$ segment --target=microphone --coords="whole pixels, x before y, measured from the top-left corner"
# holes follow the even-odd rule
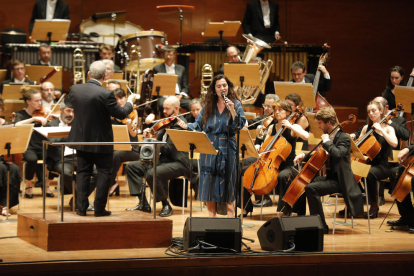
[[[224,92],[222,92],[221,95],[224,100],[225,100],[226,96]],[[228,103],[225,101],[225,104],[228,110],[230,110]]]

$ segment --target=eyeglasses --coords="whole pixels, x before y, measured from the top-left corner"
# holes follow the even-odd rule
[[[20,68],[15,68],[12,70],[20,71],[18,70],[22,71],[26,68],[23,67],[18,67]]]
[[[299,76],[303,74],[303,72],[301,73],[292,73],[292,76]]]
[[[266,108],[270,108],[269,109],[273,107],[271,105],[263,104],[262,103],[262,107],[266,109]]]

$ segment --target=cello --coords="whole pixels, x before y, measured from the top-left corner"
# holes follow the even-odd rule
[[[292,182],[282,199],[292,207],[303,193],[306,185],[310,183],[323,166],[329,157],[329,155],[322,146],[322,140],[313,150],[309,152],[309,156],[314,150],[315,152],[306,163],[303,167],[299,173]],[[347,121],[344,121],[336,126],[329,134],[330,135],[335,132],[338,128],[342,128],[347,125],[355,123],[356,119],[356,115],[350,114]]]
[[[414,159],[413,157],[405,168],[404,171],[399,178],[397,183],[392,192],[391,196],[400,202],[402,202],[410,192],[412,188],[412,178],[414,174]],[[412,154],[413,150],[411,150],[408,154],[407,156],[409,156]]]
[[[318,87],[320,79],[321,74],[321,70],[317,70],[313,83],[314,93],[316,105],[314,109],[312,110],[315,112],[319,110],[320,108],[325,107],[329,107],[330,105],[326,99],[322,96],[320,94],[318,91]],[[322,47],[325,52],[321,54],[318,65],[318,67],[322,65],[326,65],[327,62],[329,58],[329,51],[330,47],[329,45],[325,43]]]
[[[270,137],[265,140],[259,152],[261,156],[258,160],[249,166],[244,175],[243,186],[251,193],[259,195],[264,195],[273,190],[277,183],[277,177],[279,173],[279,167],[282,162],[284,162],[291,152],[292,147],[282,135],[286,127],[282,127],[272,138]],[[298,107],[296,111],[291,114],[287,119],[292,124],[299,118],[302,116],[302,108]]]

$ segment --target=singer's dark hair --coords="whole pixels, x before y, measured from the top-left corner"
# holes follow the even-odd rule
[[[227,82],[228,88],[228,93],[227,98],[228,98],[233,102],[235,102],[235,100],[240,100],[234,90],[234,86],[232,82],[226,77],[222,74],[218,74],[220,75],[215,76],[212,81],[208,88],[208,90],[205,99],[206,105],[205,103],[204,110],[203,123],[205,125],[209,117],[212,116],[217,105],[218,99],[217,93],[215,88],[216,84],[217,81],[223,79]],[[228,109],[224,109],[228,117],[230,113]]]

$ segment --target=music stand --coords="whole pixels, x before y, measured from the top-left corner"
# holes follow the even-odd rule
[[[130,142],[130,139],[128,131],[128,127],[125,125],[112,125],[113,134],[114,140],[114,142]],[[115,144],[114,147],[114,151],[117,150],[126,151],[130,151],[133,149],[132,148],[131,144]]]
[[[17,100],[5,99],[4,102],[4,111],[3,113],[7,121],[7,119],[8,117],[9,119],[13,112],[16,112],[23,109],[27,107],[27,104],[22,100]]]
[[[224,72],[227,78],[236,86],[241,86],[239,87],[248,86],[260,86],[260,77],[259,64],[252,64],[224,63]]]
[[[397,86],[396,85],[394,89],[395,99],[397,104],[401,103],[403,105],[404,111],[404,112],[411,113],[411,125],[410,134],[409,145],[413,144],[412,140],[413,136],[413,128],[414,108],[414,87]]]
[[[217,151],[214,148],[206,134],[203,132],[181,130],[167,129],[167,132],[173,143],[178,151],[189,152],[190,154],[190,180],[189,178],[190,186],[190,217],[192,217],[192,191],[191,187],[192,177],[192,170],[193,158],[194,152],[208,154],[217,155]]]
[[[40,84],[41,83],[43,78],[55,70],[55,72],[46,80],[44,81],[50,82],[54,85],[55,89],[62,89],[62,66],[55,66],[33,65],[27,64],[25,65],[26,69],[26,73],[29,78],[33,81]]]
[[[207,26],[204,32],[202,32],[202,36],[213,37],[217,36],[218,33],[220,37],[220,57],[221,59],[222,55],[223,36],[230,37],[234,37],[236,36],[241,25],[241,21],[225,21],[221,22],[210,22]]]
[[[51,41],[55,41],[66,40],[67,35],[69,31],[69,27],[71,21],[66,19],[54,19],[52,20],[36,19],[34,25],[31,36],[31,40],[32,39],[39,41],[47,41],[51,44]]]
[[[321,135],[324,134],[322,130],[319,129],[317,121],[315,119],[316,114],[315,113],[307,112],[308,121],[313,134],[315,139],[321,139]]]
[[[22,84],[15,84],[11,83],[13,84],[4,84],[3,87],[3,99],[5,100],[7,99],[18,100],[23,97],[22,96],[20,92],[20,90],[22,86]],[[31,89],[32,88],[38,90],[40,90],[40,85],[29,85]]]
[[[275,94],[279,96],[280,99],[285,99],[287,95],[293,93],[298,94],[301,98],[306,108],[312,108],[316,107],[315,98],[314,92],[312,84],[308,83],[302,84],[304,83],[282,82],[275,81],[274,84],[275,90]]]
[[[347,134],[349,137],[351,141],[351,156],[354,157],[358,158],[362,160],[367,160],[367,157],[363,155],[363,154],[358,147],[354,141],[350,136],[351,135]]]
[[[9,156],[12,154],[20,154],[25,152],[29,144],[30,138],[32,133],[33,125],[23,125],[15,127],[13,126],[0,127],[0,135],[2,138],[0,144],[0,155]],[[7,169],[7,190],[6,217],[6,221],[0,221],[1,222],[8,223],[18,221],[16,220],[9,220],[9,208],[10,186],[10,165],[5,161]],[[11,160],[10,156],[7,160]]]
[[[0,69],[0,83],[6,80],[7,73],[7,69]]]
[[[67,126],[69,127],[35,127],[34,130],[36,131],[46,138],[53,138],[68,137],[71,127]]]

